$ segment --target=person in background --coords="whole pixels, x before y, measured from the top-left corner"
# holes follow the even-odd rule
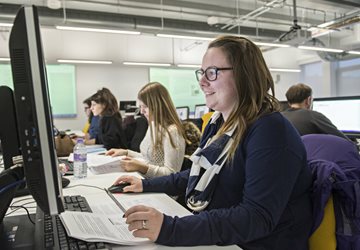
[[[186,120],[182,122],[184,130],[185,130],[186,140],[185,155],[188,157],[192,155],[200,145],[201,133],[200,129],[190,120]]]
[[[148,122],[144,115],[140,114],[140,109],[136,109],[134,116],[126,116],[124,119],[124,124],[128,145],[128,149],[138,152],[140,152],[140,145],[146,134],[148,127]]]
[[[96,138],[99,132],[99,116],[94,116],[91,110],[91,100],[92,99],[88,98],[83,101],[84,106],[84,110],[88,118],[87,122],[84,127],[82,131],[84,132],[85,136],[85,138],[90,139]]]
[[[215,111],[203,134],[200,146],[191,157],[193,164],[190,170],[152,179],[140,179],[133,176],[123,176],[116,179],[115,184],[125,182],[132,184],[124,188],[124,192],[165,192],[170,195],[179,195],[186,190],[186,204],[195,214],[180,218],[167,216],[154,208],[141,205],[131,207],[124,214],[130,231],[137,237],[145,237],[159,244],[175,246],[216,245],[229,245],[236,244],[244,249],[308,250],[308,239],[312,224],[312,210],[311,193],[312,177],[306,161],[306,151],[299,135],[290,122],[278,112],[279,106],[274,96],[274,83],[260,49],[248,39],[236,36],[222,36],[210,43],[202,61],[202,67],[195,72],[201,88],[205,95],[207,106]]]
[[[334,124],[324,115],[316,111],[312,111],[312,91],[311,87],[307,85],[302,83],[298,83],[298,84],[291,86],[286,93],[286,97],[290,107],[286,110],[281,113],[291,122],[301,135],[312,134],[330,134],[344,138],[348,139],[342,132],[338,130]]]
[[[103,144],[106,149],[109,149],[115,147],[127,148],[127,144],[126,137],[124,131],[122,127],[122,119],[121,115],[119,111],[118,103],[116,99],[109,89],[105,88],[100,89],[95,94],[90,97],[91,101],[91,110],[94,116],[100,116],[99,125],[99,133],[95,138],[84,141],[88,145],[95,144]]]
[[[167,90],[164,86],[157,82],[151,82],[142,87],[138,94],[138,99],[140,106],[140,112],[145,116],[148,121],[149,127],[143,140],[140,145],[140,153],[124,149],[112,149],[107,152],[107,155],[118,156],[126,155],[127,157],[121,161],[121,166],[127,171],[138,171],[148,177],[163,176],[180,171],[182,163],[184,159],[185,147],[185,133],[180,120],[178,117],[175,107]],[[135,158],[141,158],[141,161]]]

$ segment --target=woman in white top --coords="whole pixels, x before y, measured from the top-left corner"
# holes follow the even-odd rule
[[[128,156],[120,163],[125,171],[138,171],[148,177],[163,176],[180,171],[185,152],[185,133],[182,125],[170,96],[166,88],[158,82],[151,82],[142,87],[138,94],[138,98],[141,112],[147,119],[149,123],[149,128],[143,140],[140,145],[140,153],[131,150],[121,149],[112,149],[107,152],[107,155],[118,156]]]

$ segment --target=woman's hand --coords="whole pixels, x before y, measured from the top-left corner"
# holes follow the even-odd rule
[[[124,149],[117,149],[113,148],[109,150],[104,154],[106,155],[115,157],[113,156],[123,156],[128,154],[128,150]]]
[[[133,236],[143,238],[148,238],[152,241],[156,241],[159,235],[164,218],[164,215],[156,209],[142,205],[138,205],[130,208],[125,212],[124,217],[126,218],[126,222],[129,226],[128,227],[129,231],[133,231]]]
[[[114,185],[116,185],[120,183],[130,183],[130,185],[123,188],[123,191],[124,193],[129,192],[143,192],[142,180],[139,178],[133,176],[125,175],[120,177],[114,182],[113,186]]]
[[[137,171],[143,174],[146,174],[148,170],[148,166],[145,162],[134,159],[130,157],[126,157],[120,161],[120,165],[124,170],[128,172]]]

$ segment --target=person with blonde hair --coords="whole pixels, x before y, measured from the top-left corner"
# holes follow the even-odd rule
[[[167,90],[164,86],[157,82],[150,82],[141,88],[138,94],[138,98],[140,106],[140,112],[145,116],[149,123],[149,127],[145,136],[140,145],[140,153],[130,150],[122,149],[112,149],[107,152],[107,155],[118,156],[126,155],[127,157],[120,162],[125,171],[138,171],[148,177],[163,176],[180,171],[182,163],[184,159],[185,149],[185,133],[176,111],[175,107]],[[134,158],[142,158],[144,161],[139,160]]]
[[[243,249],[308,250],[308,239],[312,224],[312,207],[311,196],[312,176],[307,164],[306,151],[299,135],[290,122],[279,113],[279,105],[274,96],[274,82],[260,50],[255,44],[246,38],[235,36],[222,36],[210,43],[202,61],[202,68],[196,71],[197,79],[206,99],[206,105],[215,111],[206,127],[199,147],[191,157],[193,164],[190,170],[158,178],[148,179],[140,179],[133,176],[121,176],[114,183],[126,182],[131,184],[124,188],[124,192],[165,192],[170,195],[179,195],[186,190],[185,199],[188,208],[194,211],[193,215],[180,218],[169,216],[151,207],[140,205],[129,208],[124,214],[128,228],[134,236],[147,238],[159,244],[174,246],[217,245],[237,245]]]

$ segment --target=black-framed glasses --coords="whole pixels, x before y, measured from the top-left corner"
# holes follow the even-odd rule
[[[211,66],[204,70],[203,69],[199,69],[195,71],[196,76],[197,80],[197,81],[201,81],[199,80],[203,77],[204,73],[206,78],[208,81],[214,81],[217,79],[218,73],[219,71],[224,70],[233,70],[233,67],[228,67],[220,68],[213,66]]]

